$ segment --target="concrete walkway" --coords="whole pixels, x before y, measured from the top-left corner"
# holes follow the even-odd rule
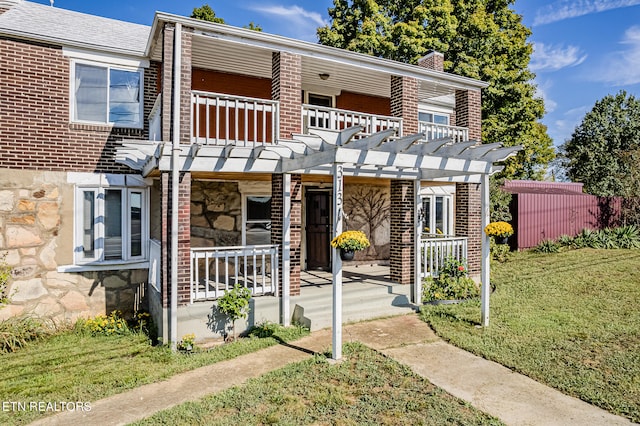
[[[477,408],[499,418],[508,425],[630,425],[629,421],[547,387],[495,363],[476,356],[445,343],[434,334],[428,325],[418,319],[416,315],[406,315],[349,325],[343,328],[343,342],[359,341],[410,367],[417,373],[453,395],[465,400]],[[33,423],[39,425],[121,425],[147,417],[158,411],[217,392],[242,383],[249,379],[308,357],[313,353],[329,349],[331,341],[331,330],[321,330],[288,345],[278,345],[260,351],[177,375],[165,381],[144,386],[92,403],[90,412],[65,412]]]

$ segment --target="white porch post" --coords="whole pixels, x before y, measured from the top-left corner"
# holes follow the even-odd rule
[[[412,297],[413,298],[412,302],[418,306],[421,306],[422,293],[421,264],[422,260],[421,247],[420,245],[421,241],[421,212],[422,204],[420,192],[421,186],[420,180],[419,179],[414,182],[414,249],[414,279]]]
[[[341,359],[342,355],[342,261],[340,256],[339,249],[332,247],[332,258],[333,286],[332,349],[332,359],[337,360]],[[343,165],[335,163],[332,165],[333,183],[333,237],[338,236],[342,231],[343,201]]]
[[[290,325],[290,261],[291,237],[291,175],[287,173],[283,175],[283,215],[282,238],[282,296],[281,301],[282,323],[285,327]]]
[[[484,228],[488,225],[490,217],[489,207],[490,205],[489,182],[489,174],[482,174],[481,190],[482,224],[482,244],[481,275],[481,281],[482,285],[481,292],[481,308],[482,326],[486,327],[489,326],[490,280],[490,237],[484,233]]]

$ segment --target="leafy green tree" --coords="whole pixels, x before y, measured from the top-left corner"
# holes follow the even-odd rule
[[[524,150],[507,162],[501,177],[538,179],[543,176],[546,165],[555,157],[552,142],[540,120],[544,114],[543,100],[535,97],[534,74],[527,70],[533,46],[526,41],[532,32],[522,24],[522,19],[510,7],[516,0],[334,0],[334,7],[329,9],[331,24],[317,30],[320,43],[414,64],[431,49],[445,54],[445,71],[489,82],[489,87],[483,91],[482,106],[483,130],[482,140],[488,142],[501,142],[507,145],[524,145]]]
[[[633,195],[629,185],[637,174],[638,161],[635,154],[640,148],[640,101],[623,90],[615,95],[608,95],[596,102],[592,110],[587,113],[568,141],[561,148],[564,161],[568,176],[572,181],[582,182],[587,193],[600,196]]]
[[[204,4],[204,5],[198,8],[194,8],[190,17],[193,18],[211,22],[225,24],[224,18],[217,17],[213,10],[208,4]]]
[[[247,318],[250,308],[251,290],[238,284],[237,284],[230,290],[226,290],[223,296],[218,299],[218,310],[227,316],[232,323],[233,337],[234,341],[236,337],[235,321],[241,318]]]

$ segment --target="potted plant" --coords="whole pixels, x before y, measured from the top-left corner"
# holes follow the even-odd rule
[[[370,243],[365,234],[361,231],[344,231],[331,241],[331,247],[338,248],[341,250],[341,256],[342,260],[352,260],[356,251],[365,249],[369,247]]]
[[[485,227],[484,232],[489,236],[495,237],[496,241],[502,244],[507,244],[507,240],[514,232],[512,227],[509,223],[502,221],[495,222],[491,222]]]
[[[423,282],[423,302],[431,304],[450,303],[479,296],[479,289],[473,280],[468,276],[468,272],[466,264],[464,260],[459,260],[454,257],[449,257],[445,259],[443,264],[439,271],[437,276],[427,277]]]

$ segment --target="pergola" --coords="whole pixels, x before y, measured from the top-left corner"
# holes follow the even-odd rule
[[[333,175],[333,237],[342,233],[344,176],[364,176],[414,181],[416,198],[415,202],[419,204],[420,180],[480,183],[482,190],[482,227],[489,223],[489,176],[503,168],[493,164],[505,160],[520,150],[521,146],[503,147],[501,143],[481,144],[477,142],[456,142],[449,138],[425,141],[423,133],[397,138],[393,129],[382,131],[360,139],[354,138],[363,128],[356,126],[339,131],[309,130],[310,134],[294,135],[293,140],[281,140],[274,144],[242,146],[230,144],[226,145],[178,144],[153,141],[125,141],[116,156],[116,161],[138,171],[145,177],[155,171],[170,172],[217,172],[282,174],[284,179],[283,191],[282,270],[282,321],[286,326],[290,318],[289,306],[290,228],[291,208],[290,188],[291,174]],[[333,359],[340,359],[342,342],[342,263],[335,247],[332,251],[333,279]],[[482,323],[486,327],[489,323],[489,239],[484,235],[482,243],[481,279],[482,283]],[[416,269],[413,299],[418,303],[421,298],[420,275]],[[417,254],[420,231],[417,208],[415,209],[414,228]],[[175,298],[177,284],[172,278],[171,293]]]

